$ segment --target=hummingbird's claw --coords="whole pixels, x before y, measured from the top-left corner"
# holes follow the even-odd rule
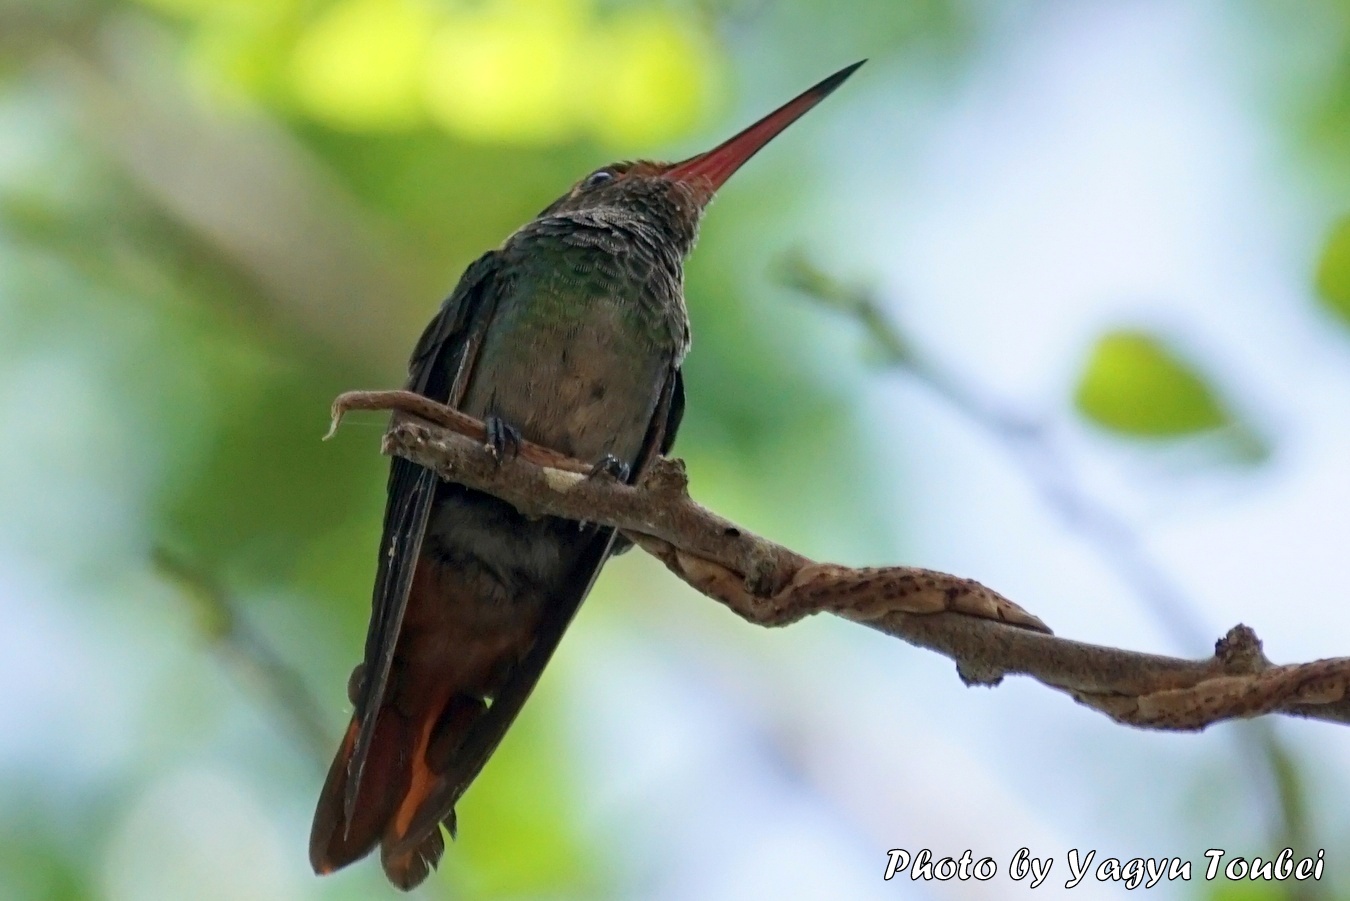
[[[616,457],[612,454],[607,453],[594,464],[587,476],[588,479],[594,479],[599,477],[603,474],[622,482],[627,482],[631,473],[630,466]]]
[[[500,418],[494,415],[489,415],[484,421],[486,432],[486,447],[499,464],[507,460],[514,459],[519,453],[522,440],[522,436],[518,429],[508,424]]]
[[[627,482],[631,473],[630,466],[616,457],[612,454],[606,453],[592,467],[585,479],[590,480],[604,476],[615,479],[621,482]],[[578,529],[583,530],[590,526],[589,522],[581,519],[578,523]]]

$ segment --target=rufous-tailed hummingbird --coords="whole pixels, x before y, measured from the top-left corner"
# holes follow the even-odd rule
[[[347,690],[355,712],[325,781],[315,815],[310,846],[312,867],[321,875],[345,866],[380,846],[383,867],[392,884],[408,890],[423,881],[444,853],[443,822],[454,836],[456,804],[513,722],[606,559],[617,550],[614,530],[551,518],[529,519],[494,497],[444,481],[416,464],[397,458],[392,464],[364,660],[353,673]],[[683,264],[695,242],[700,218],[717,189],[759,149],[835,89],[862,64],[839,71],[717,147],[679,163],[620,162],[595,170],[499,246],[473,262],[422,335],[411,356],[408,389],[485,420],[493,450],[507,453],[522,437],[583,460],[631,482],[673,442],[684,408],[681,368],[690,340],[683,290]]]

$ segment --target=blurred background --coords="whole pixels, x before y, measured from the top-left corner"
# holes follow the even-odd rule
[[[307,870],[306,836],[322,773],[348,714],[344,684],[363,642],[384,492],[380,416],[358,415],[326,444],[327,405],[340,390],[399,386],[415,337],[466,265],[598,165],[622,157],[679,158],[710,146],[839,67],[866,56],[870,65],[738,174],[711,210],[687,274],[695,343],[686,365],[689,410],[678,445],[699,501],[819,560],[923,565],[981,579],[1074,639],[1198,657],[1233,623],[1252,624],[1277,662],[1350,654],[1350,224],[1350,5],[1338,2],[1039,2],[744,0],[3,0],[0,4],[0,805],[0,897],[7,899],[355,899],[393,896],[372,860],[320,881]],[[461,836],[418,897],[481,899],[1001,898],[1023,890],[1004,875],[1019,846],[1057,861],[1042,895],[1062,894],[1069,848],[1108,857],[1181,856],[1202,873],[1206,848],[1268,856],[1286,845],[1327,851],[1325,881],[1291,888],[1192,881],[1154,889],[1164,898],[1332,898],[1350,893],[1350,729],[1279,719],[1175,736],[1125,730],[1026,680],[966,690],[948,661],[829,617],[770,632],[747,625],[634,552],[610,564],[523,715],[459,809]],[[881,882],[889,847],[994,857],[1001,874],[989,883]],[[1089,879],[1076,898],[1119,893]]]

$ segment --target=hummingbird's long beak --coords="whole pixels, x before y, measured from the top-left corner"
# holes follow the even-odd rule
[[[771,140],[832,92],[867,60],[862,60],[835,73],[713,149],[673,165],[664,173],[662,177],[701,188],[706,191],[708,198],[728,180],[733,173]]]

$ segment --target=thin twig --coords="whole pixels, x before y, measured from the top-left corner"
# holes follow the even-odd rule
[[[1044,421],[1010,411],[980,392],[974,390],[907,339],[888,314],[885,306],[869,289],[841,284],[798,253],[785,257],[779,270],[783,282],[819,303],[855,319],[879,351],[883,365],[910,375],[980,428],[1011,456],[1042,500],[1093,547],[1123,579],[1182,649],[1195,650],[1206,646],[1208,632],[1185,593],[1165,569],[1151,559],[1129,521],[1108,506],[1095,500],[1077,481],[1065,454]]]

